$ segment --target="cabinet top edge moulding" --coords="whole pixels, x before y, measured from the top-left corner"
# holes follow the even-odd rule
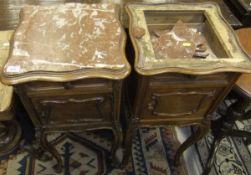
[[[59,5],[43,6],[28,5],[23,7],[20,13],[20,21],[18,26],[13,35],[9,57],[3,69],[1,78],[4,83],[11,85],[33,81],[41,81],[64,82],[78,80],[84,78],[104,78],[118,80],[125,78],[130,72],[130,66],[126,59],[125,52],[126,35],[124,30],[119,21],[119,6],[107,3],[93,4],[68,3]]]
[[[221,72],[242,72],[251,73],[251,61],[247,54],[243,51],[233,30],[223,17],[219,7],[217,4],[212,2],[213,3],[184,3],[162,4],[147,4],[131,3],[127,4],[126,9],[129,16],[129,31],[135,51],[135,70],[142,75],[152,75],[171,72],[200,75]],[[154,30],[160,30],[171,29],[180,20],[189,27],[198,30],[203,35],[208,45],[211,55],[203,59],[199,58],[173,58],[167,57],[157,58],[153,45],[151,37]]]

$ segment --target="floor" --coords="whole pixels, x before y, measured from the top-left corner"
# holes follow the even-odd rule
[[[0,157],[0,175],[46,175],[50,174],[57,175],[92,175],[96,174],[101,175],[187,175],[200,175],[203,171],[203,167],[206,163],[213,137],[210,133],[199,142],[191,147],[184,153],[183,162],[178,168],[172,165],[175,151],[178,147],[178,141],[183,142],[192,132],[192,127],[176,128],[166,126],[166,128],[143,128],[138,130],[133,140],[132,158],[125,169],[119,169],[111,166],[110,152],[112,137],[111,131],[105,130],[75,134],[68,133],[66,134],[52,134],[47,137],[60,153],[64,164],[64,168],[62,173],[57,173],[53,170],[56,164],[55,158],[47,161],[40,161],[31,157],[24,149],[18,149],[16,153],[12,154],[8,157]],[[222,140],[221,144],[216,156],[210,175],[247,175],[251,174],[251,145],[246,145],[244,138],[231,138],[229,137]],[[22,143],[31,141],[32,135],[32,127],[25,113],[20,109],[17,116],[22,124],[24,131],[25,142],[23,139]],[[251,120],[247,121],[240,121],[236,123],[236,127],[245,130],[251,131]],[[218,111],[214,116],[219,118]]]

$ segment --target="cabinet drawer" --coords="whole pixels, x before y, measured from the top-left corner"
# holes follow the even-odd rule
[[[96,94],[94,95],[81,95],[67,96],[57,97],[35,98],[31,99],[39,117],[39,120],[44,124],[49,125],[62,124],[66,124],[90,122],[95,122],[110,121],[112,113],[112,102],[110,94]]]
[[[34,97],[35,96],[44,96],[48,95],[52,96],[56,96],[64,94],[67,95],[71,95],[82,92],[82,94],[86,93],[111,92],[112,90],[112,81],[107,79],[85,79],[83,80],[67,82],[36,82],[26,83],[24,86],[26,90],[28,96]]]
[[[203,75],[190,75],[186,74],[170,73],[165,73],[167,74],[162,74],[153,76],[151,79],[151,85],[170,84],[176,83],[177,84],[195,84],[195,86],[197,82],[199,84],[203,83],[218,84],[220,84],[224,85],[228,84],[228,80],[229,74],[227,73],[222,73]]]
[[[215,98],[220,92],[223,89],[219,88],[205,88],[201,89],[197,88],[182,88],[178,89],[167,89],[157,90],[151,89],[148,91],[144,106],[142,117],[143,120],[162,120],[164,121],[177,118],[178,119],[183,118],[184,120],[194,118],[194,119],[203,118],[206,113],[209,109]]]

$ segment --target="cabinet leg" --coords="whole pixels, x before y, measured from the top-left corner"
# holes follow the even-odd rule
[[[56,171],[58,173],[62,172],[63,167],[63,163],[60,155],[56,149],[49,143],[47,139],[46,134],[42,133],[40,137],[40,142],[42,149],[46,150],[47,151],[52,154],[53,157],[57,160]]]
[[[124,151],[123,155],[123,159],[121,164],[121,168],[124,168],[128,163],[131,156],[132,151],[132,147],[133,131],[134,130],[130,125],[126,132],[125,141]]]
[[[112,157],[112,161],[115,166],[118,166],[119,165],[119,161],[122,161],[120,160],[118,161],[119,158],[117,156],[118,151],[122,144],[122,130],[121,126],[119,122],[115,122],[113,123],[113,127],[112,129],[114,137],[112,146],[111,151]]]
[[[198,141],[202,138],[208,133],[210,126],[210,120],[208,119],[204,119],[202,123],[199,126],[195,133],[190,136],[183,144],[181,144],[177,151],[175,155],[174,161],[174,165],[177,166],[180,164],[180,158],[185,150]]]
[[[35,159],[37,159],[43,161],[47,161],[52,159],[51,157],[47,156],[45,156],[44,151],[43,152],[42,148],[37,148],[35,147],[31,144],[24,144],[26,145],[21,145],[21,149],[22,149],[28,152],[31,157]]]
[[[25,150],[24,151],[28,152],[28,153],[33,159],[37,159],[41,161],[47,161],[52,160],[52,156],[50,156],[44,153],[47,151],[47,150],[42,147],[41,144],[41,131],[37,128],[35,128],[36,132],[35,130],[35,142],[33,143],[26,143],[22,142],[20,145],[21,150]]]
[[[121,164],[121,168],[127,167],[126,166],[129,162],[130,157],[131,159],[132,151],[133,138],[135,135],[135,133],[137,129],[138,125],[137,126],[137,121],[136,119],[132,119],[129,124],[128,127],[127,131],[126,132],[124,143],[124,150],[123,159]]]

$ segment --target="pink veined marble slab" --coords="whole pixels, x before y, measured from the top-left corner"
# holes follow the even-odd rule
[[[106,69],[121,69],[125,67],[126,61],[123,56],[124,48],[122,47],[123,31],[120,23],[118,19],[118,15],[116,10],[116,6],[112,4],[90,4],[71,3],[67,4],[52,6],[25,6],[20,13],[21,18],[20,23],[13,36],[12,48],[7,62],[4,68],[4,74],[8,75],[23,74],[21,73],[40,71],[49,71],[58,72],[71,71],[88,68],[97,69],[103,68]]]

